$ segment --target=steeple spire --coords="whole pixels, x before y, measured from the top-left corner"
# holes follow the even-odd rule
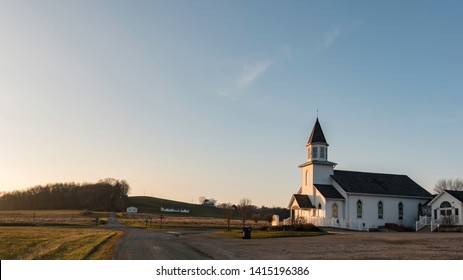
[[[328,144],[324,135],[323,131],[319,122],[318,118],[317,116],[316,122],[314,126],[308,142],[307,145],[314,144],[314,143],[321,144],[326,144],[328,147]]]

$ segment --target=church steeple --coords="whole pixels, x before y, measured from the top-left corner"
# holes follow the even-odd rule
[[[302,172],[301,194],[308,194],[313,202],[313,206],[318,204],[314,203],[317,201],[316,196],[317,191],[314,184],[322,184],[331,185],[331,178],[330,176],[334,174],[334,168],[337,164],[328,160],[328,144],[317,116],[316,121],[311,132],[310,137],[306,146],[307,150],[307,161],[299,166]]]
[[[317,116],[315,124],[312,131],[308,142],[306,146],[307,148],[308,160],[309,162],[316,161],[327,161],[328,159],[327,155],[328,149],[329,144],[327,142],[320,124]]]

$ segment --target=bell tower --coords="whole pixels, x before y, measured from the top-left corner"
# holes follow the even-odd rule
[[[307,156],[307,160],[308,161],[298,166],[302,169],[302,175],[301,194],[314,194],[314,184],[331,184],[331,180],[330,176],[333,175],[333,170],[336,163],[328,161],[328,145],[319,121],[317,116],[316,121],[306,145]]]
[[[307,148],[308,162],[319,161],[327,161],[328,155],[328,148],[329,144],[327,142],[320,124],[318,118],[317,118],[308,142],[306,146]]]

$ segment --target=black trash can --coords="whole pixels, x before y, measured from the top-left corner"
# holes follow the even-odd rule
[[[251,227],[243,227],[243,235],[242,239],[251,239]]]

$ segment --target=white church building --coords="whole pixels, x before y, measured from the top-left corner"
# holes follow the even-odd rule
[[[299,223],[311,223],[318,226],[337,227],[359,230],[367,230],[383,226],[387,223],[413,228],[421,214],[423,206],[432,199],[432,195],[406,175],[401,175],[352,171],[334,170],[337,164],[328,160],[328,145],[317,117],[307,145],[307,161],[299,166],[301,170],[301,186],[296,194],[292,195],[289,203],[290,217],[286,222]]]

